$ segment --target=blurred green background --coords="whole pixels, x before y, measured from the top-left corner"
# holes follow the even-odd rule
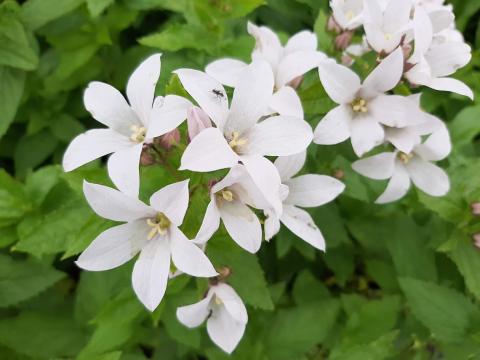
[[[113,225],[92,213],[82,196],[82,179],[109,184],[104,166],[98,161],[66,175],[58,165],[69,140],[86,129],[99,126],[83,108],[82,94],[89,80],[105,81],[123,90],[130,73],[149,53],[162,52],[162,74],[156,93],[183,93],[178,81],[170,72],[179,67],[202,69],[208,62],[219,57],[236,57],[247,61],[255,41],[246,33],[246,19],[272,27],[284,40],[299,30],[310,29],[318,34],[320,50],[338,57],[332,46],[333,35],[324,30],[329,15],[328,0],[43,0],[1,1],[0,5],[0,360],[13,359],[221,359],[228,358],[209,341],[205,328],[188,330],[175,320],[175,307],[198,301],[206,281],[180,277],[170,281],[165,299],[152,315],[136,300],[130,285],[131,264],[103,273],[80,272],[73,260],[100,232]],[[240,250],[222,231],[212,240],[207,253],[215,265],[232,267],[230,282],[248,306],[249,322],[244,338],[231,358],[244,360],[317,359],[373,360],[378,359],[480,359],[480,250],[473,245],[472,236],[480,231],[480,219],[473,216],[470,205],[480,199],[480,106],[458,96],[424,90],[423,108],[447,121],[454,143],[454,153],[441,164],[451,176],[452,190],[447,197],[435,199],[413,190],[403,201],[383,207],[372,204],[386,183],[373,182],[356,175],[349,166],[355,159],[348,143],[330,147],[310,146],[307,171],[341,176],[348,189],[336,202],[311,212],[327,240],[328,253],[321,254],[284,230],[255,256]],[[480,95],[480,0],[455,0],[457,23],[474,50],[473,62],[456,74]],[[315,126],[332,105],[318,80],[318,73],[310,72],[299,89],[308,122]],[[146,196],[171,181],[161,167],[142,168],[142,196]],[[184,229],[191,236],[197,231],[207,199],[194,199]],[[368,56],[356,63],[365,75],[375,61]],[[178,154],[172,153],[172,166],[178,166]]]

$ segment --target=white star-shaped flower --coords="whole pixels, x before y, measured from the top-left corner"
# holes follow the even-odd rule
[[[248,319],[248,315],[244,304],[241,299],[232,287],[224,283],[220,283],[211,286],[205,298],[195,304],[179,307],[177,310],[177,318],[181,323],[190,328],[194,328],[200,326],[206,319],[207,323],[207,331],[212,341],[224,351],[230,354],[236,347],[243,336]]]
[[[330,6],[332,10],[334,19],[341,28],[345,30],[353,30],[357,28],[363,24],[363,20],[364,0],[330,0]]]
[[[160,54],[155,54],[146,59],[132,74],[127,85],[127,91],[128,103],[120,92],[108,84],[100,82],[90,82],[84,94],[84,103],[86,108],[96,120],[109,128],[89,130],[73,139],[66,151],[63,160],[64,171],[70,171],[100,157],[113,153],[108,160],[108,171],[110,177],[119,190],[133,196],[138,196],[139,186],[139,163],[143,145],[152,141],[155,137],[165,134],[174,129],[187,118],[187,109],[193,105],[187,100],[181,97],[173,95],[154,98],[155,87],[159,77],[161,64]]]
[[[78,266],[86,270],[95,271],[102,271],[118,267],[133,258],[136,254],[140,253],[133,270],[132,279],[133,287],[140,301],[152,312],[161,301],[165,292],[170,271],[171,262],[181,271],[192,276],[203,277],[212,277],[218,275],[210,261],[202,251],[194,242],[189,240],[178,227],[182,224],[189,202],[188,180],[166,186],[152,195],[150,199],[150,207],[134,197],[105,186],[84,182],[84,194],[92,209],[100,216],[104,218],[125,223],[111,228],[103,232],[89,245],[76,262]]]

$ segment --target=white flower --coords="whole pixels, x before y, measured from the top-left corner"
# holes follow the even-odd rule
[[[109,128],[90,130],[76,137],[71,143],[67,149],[63,159],[63,166],[66,171],[70,171],[91,161],[113,152],[108,161],[108,170],[110,178],[121,191],[134,196],[138,196],[139,184],[139,161],[144,143],[148,143],[155,137],[165,134],[174,129],[186,118],[187,109],[191,106],[190,102],[182,97],[171,95],[154,99],[154,92],[160,73],[160,54],[155,54],[144,61],[132,74],[127,85],[127,94],[130,104],[129,106],[122,94],[110,85],[100,82],[91,82],[84,93],[84,103],[86,108],[96,120]]]
[[[303,119],[303,108],[296,92],[288,85],[296,79],[318,66],[320,62],[326,58],[324,54],[317,50],[317,38],[314,33],[307,31],[300,32],[292,36],[283,47],[277,35],[267,27],[260,27],[248,22],[248,32],[256,39],[256,46],[252,54],[252,61],[263,60],[269,64],[274,75],[275,91],[268,113],[277,113],[281,115],[294,116]],[[209,64],[204,71],[208,74],[226,86],[236,87],[243,69],[248,65],[244,62],[233,59],[219,59]]]
[[[265,222],[265,236],[267,240],[271,239],[280,229],[280,222],[296,235],[311,245],[320,250],[325,251],[325,241],[320,231],[314,222],[310,214],[301,208],[307,208],[320,206],[329,202],[336,198],[344,189],[345,185],[336,179],[329,176],[310,174],[292,177],[299,172],[304,165],[307,153],[303,152],[292,156],[276,158],[275,164],[280,174],[283,183],[285,187],[283,203],[283,212],[280,217],[270,211],[266,211],[267,218]]]
[[[244,69],[240,80],[237,84],[230,107],[224,88],[220,83],[205,73],[196,70],[182,69],[176,71],[184,87],[215,124],[217,128],[208,128],[199,133],[186,148],[181,160],[181,169],[204,172],[234,167],[239,161],[243,163],[255,183],[267,199],[277,211],[281,213],[281,204],[279,197],[280,178],[275,167],[265,156],[286,156],[300,152],[307,148],[313,137],[310,125],[301,119],[287,116],[275,116],[263,119],[263,115],[269,104],[273,90],[273,75],[269,65],[264,61],[255,61]]]
[[[364,19],[364,27],[367,40],[370,46],[379,53],[384,53],[389,54],[399,46],[404,36],[410,25],[410,15],[412,7],[411,1],[407,0],[390,0],[383,12],[378,0],[365,0]]]
[[[212,341],[224,351],[230,354],[236,347],[243,336],[248,319],[248,315],[244,304],[241,299],[232,287],[224,283],[220,283],[216,285],[211,285],[206,297],[201,301],[194,304],[177,308],[177,318],[181,323],[190,328],[194,328],[199,326],[207,319],[207,331]]]
[[[195,239],[196,244],[203,244],[207,242],[218,228],[220,224],[220,219],[222,220],[227,231],[234,241],[244,249],[252,253],[256,253],[260,249],[262,238],[262,231],[260,222],[257,216],[250,208],[251,207],[258,209],[266,209],[270,207],[268,203],[254,183],[243,165],[237,165],[230,170],[226,177],[212,187],[210,193],[211,201],[208,206],[206,212],[202,225]]]
[[[92,209],[101,217],[115,221],[122,221],[127,223],[110,228],[99,235],[80,256],[76,263],[81,268],[92,271],[101,271],[115,268],[127,262],[140,252],[139,256],[135,263],[132,276],[133,287],[140,301],[151,311],[156,308],[164,296],[170,271],[170,259],[179,270],[190,275],[200,277],[210,277],[218,275],[204,253],[177,228],[182,224],[188,205],[189,199],[188,180],[166,186],[151,196],[149,206],[137,199],[114,189],[105,186],[84,182],[84,194]]]
[[[415,10],[414,24],[415,42],[415,51],[409,61],[413,66],[405,75],[408,80],[413,84],[426,86],[436,90],[453,92],[473,99],[473,93],[471,89],[462,82],[449,76],[469,63],[472,57],[470,46],[463,42],[454,41],[437,44],[433,44],[433,38],[434,30],[430,18],[423,8],[419,7]]]
[[[347,30],[353,30],[362,25],[363,21],[363,14],[364,0],[330,0],[330,6],[333,12],[333,16],[335,20],[342,29]]]
[[[351,165],[356,171],[365,176],[374,179],[381,180],[390,179],[386,189],[382,195],[375,202],[381,204],[392,202],[402,198],[409,190],[411,181],[421,190],[430,195],[438,197],[448,193],[450,186],[449,178],[445,171],[431,162],[441,160],[448,156],[451,150],[451,143],[447,128],[443,126],[429,137],[425,143],[415,146],[411,153],[395,152],[389,152],[378,154],[368,158],[357,161]]]
[[[359,157],[384,141],[384,130],[381,124],[386,126],[399,128],[412,125],[412,121],[416,121],[418,106],[410,98],[394,95],[385,95],[384,93],[392,89],[398,84],[403,72],[403,51],[399,48],[380,63],[367,78],[362,85],[359,76],[348,68],[331,61],[322,63],[319,68],[320,79],[326,91],[332,100],[336,102],[339,106],[330,111],[318,125],[314,134],[314,143],[325,145],[337,144],[351,138],[352,145],[355,152]]]

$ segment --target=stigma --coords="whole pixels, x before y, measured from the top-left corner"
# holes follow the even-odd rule
[[[235,131],[233,133],[232,131],[231,137],[228,142],[229,146],[234,150],[241,146],[245,145],[247,143],[247,139],[243,138],[241,138],[239,133]]]
[[[224,200],[228,202],[232,202],[234,199],[234,195],[232,191],[223,189],[225,190],[222,190],[217,193],[217,197],[221,200]]]
[[[145,140],[146,132],[146,128],[141,126],[136,125],[132,125],[130,128],[131,132],[132,132],[130,138],[133,142],[140,143],[144,141]]]
[[[171,222],[166,215],[160,212],[153,218],[150,218],[146,221],[148,225],[148,226],[152,228],[149,233],[147,237],[148,240],[152,240],[157,234],[162,235],[166,235],[167,232],[171,224]]]
[[[400,152],[398,155],[399,160],[403,163],[406,164],[413,158],[413,154],[407,154],[403,152]]]

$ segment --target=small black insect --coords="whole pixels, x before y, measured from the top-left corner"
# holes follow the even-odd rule
[[[221,90],[216,89],[212,89],[212,93],[219,99],[223,99],[225,96]]]

